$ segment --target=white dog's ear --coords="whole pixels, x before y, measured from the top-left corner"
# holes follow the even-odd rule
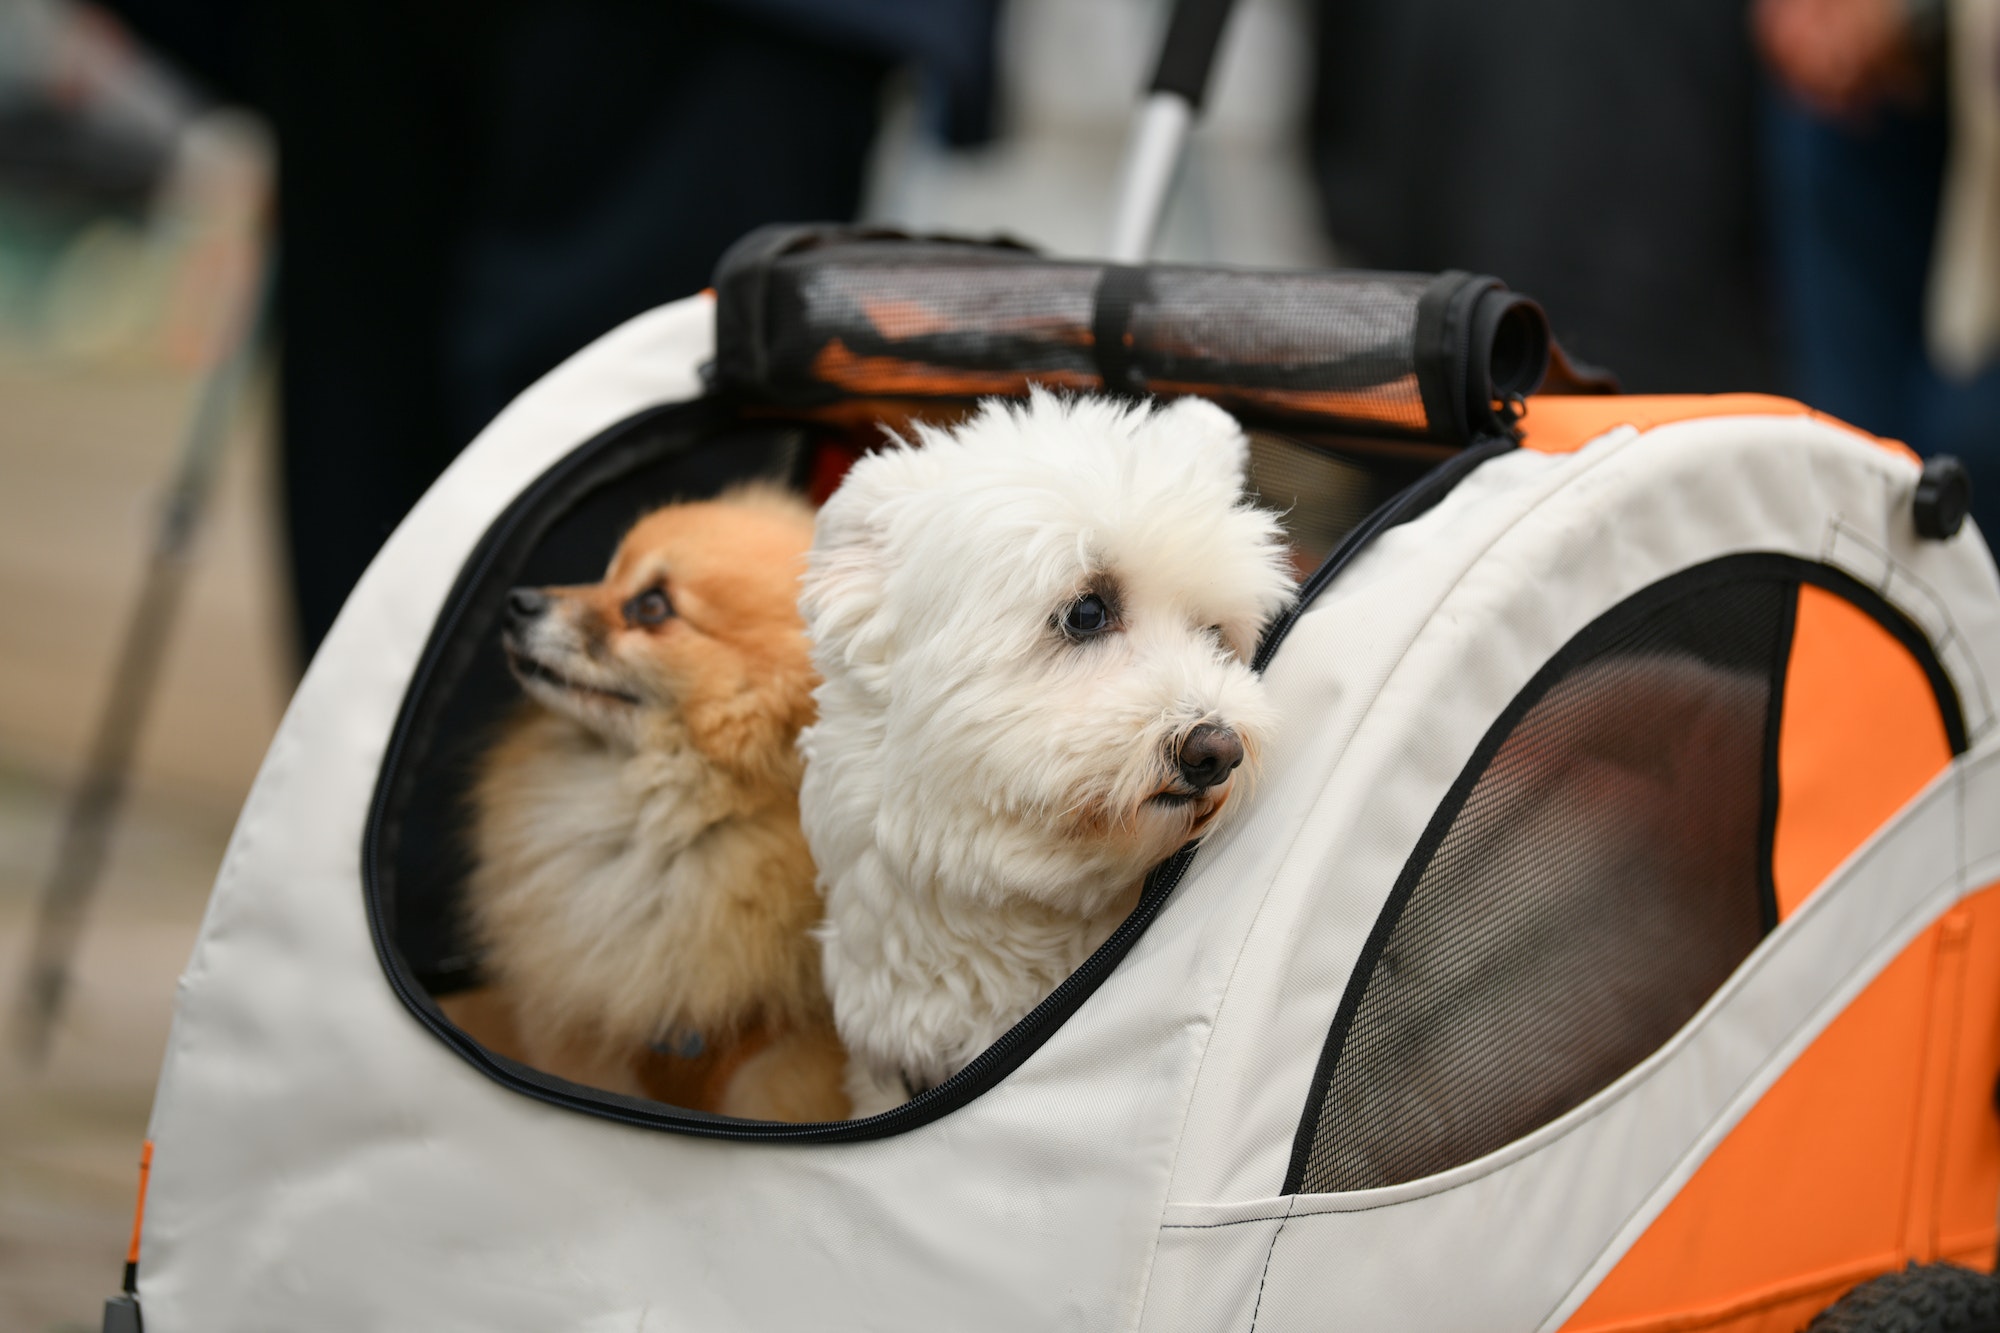
[[[888,504],[908,489],[907,463],[913,451],[898,446],[858,460],[816,516],[814,541],[801,587],[800,606],[815,657],[824,672],[838,662],[851,668],[879,664],[887,658],[892,627],[885,609],[888,566]]]
[[[1156,411],[1149,426],[1164,442],[1184,453],[1193,468],[1227,486],[1233,492],[1242,490],[1247,478],[1250,443],[1235,417],[1209,400],[1195,396],[1179,397]]]

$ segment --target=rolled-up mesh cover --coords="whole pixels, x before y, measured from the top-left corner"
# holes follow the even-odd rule
[[[957,398],[1025,392],[1029,384],[1140,394],[1201,394],[1247,417],[1311,422],[1332,429],[1461,443],[1507,430],[1514,403],[1540,386],[1551,358],[1547,323],[1538,305],[1486,277],[1352,271],[1275,271],[1175,265],[1132,267],[1051,259],[1012,243],[925,239],[852,228],[773,227],[754,232],[725,255],[717,275],[718,323],[717,388],[789,407],[814,407],[849,398]]]

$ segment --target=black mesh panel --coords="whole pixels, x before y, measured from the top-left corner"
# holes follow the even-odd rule
[[[717,344],[711,384],[752,403],[825,410],[843,402],[956,399],[1026,394],[1031,384],[1137,395],[1202,395],[1258,422],[1458,445],[1510,433],[1515,403],[1541,385],[1551,357],[1547,322],[1539,307],[1491,278],[1468,274],[1279,271],[1161,264],[1131,267],[1044,257],[1018,246],[902,236],[877,229],[780,225],[753,232],[726,253],[717,271]]]
[[[1703,577],[1668,581],[1604,617],[1556,657],[1489,734],[1412,856],[1364,953],[1329,1038],[1317,1117],[1304,1127],[1290,1187],[1315,1192],[1377,1188],[1436,1173],[1482,1156],[1566,1113],[1654,1052],[1708,1000],[1765,930],[1774,689],[1788,651],[1796,584],[1780,578],[1722,582]]]
[[[1135,302],[1131,321],[1132,355],[1154,392],[1206,392],[1310,415],[1319,414],[1422,434],[1429,426],[1415,368],[1418,302],[1429,280],[1419,275],[1352,273],[1318,275],[1164,268],[1152,274],[1144,298]]]
[[[864,255],[844,264],[825,257],[798,270],[796,285],[776,287],[767,356],[774,375],[800,390],[936,395],[1020,392],[1029,378],[1082,390],[1100,386],[1101,359],[1092,334],[1103,271],[1098,266],[1059,261],[948,264],[926,253],[902,263]],[[1429,275],[1160,270],[1134,286],[1125,355],[1137,387],[1160,393],[1200,392],[1234,407],[1264,406],[1290,414],[1375,424],[1419,435],[1431,428],[1416,376],[1416,307],[1433,280]]]

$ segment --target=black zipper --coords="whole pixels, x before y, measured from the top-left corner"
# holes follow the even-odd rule
[[[1346,534],[1324,561],[1301,586],[1295,602],[1266,629],[1252,662],[1252,670],[1263,672],[1294,625],[1315,600],[1369,543],[1391,528],[1415,519],[1434,506],[1476,467],[1517,447],[1511,439],[1495,437],[1477,441],[1433,468],[1383,503]]]

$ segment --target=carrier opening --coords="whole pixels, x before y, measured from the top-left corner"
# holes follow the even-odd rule
[[[572,1060],[488,1003],[503,963],[490,928],[492,858],[472,848],[493,826],[489,760],[522,736],[522,691],[592,727],[574,700],[641,702],[584,658],[550,662],[516,635],[556,604],[574,629],[595,617],[671,616],[665,589],[632,587],[614,597],[605,564],[633,522],[666,501],[705,499],[753,478],[822,502],[860,454],[916,423],[949,424],[974,410],[979,395],[1022,396],[1032,387],[1211,398],[1233,412],[1251,437],[1247,490],[1281,518],[1301,587],[1298,608],[1268,628],[1252,669],[1263,669],[1298,613],[1373,536],[1420,513],[1486,458],[1511,446],[1517,402],[1551,373],[1563,391],[1606,392],[1609,379],[1576,372],[1550,340],[1540,308],[1493,279],[1465,274],[1280,273],[1167,266],[1120,267],[1046,259],[1022,247],[811,227],[765,229],[734,247],[716,275],[717,343],[704,400],[640,414],[581,446],[515,500],[476,547],[424,652],[378,784],[363,870],[383,965],[412,1011],[483,1069],[522,1092],[635,1122],[729,1136],[856,1138],[896,1132],[949,1110],[1005,1075],[1081,1004],[1143,930],[1190,861],[1188,848],[1155,869],[1125,923],[1034,1010],[963,1068],[898,1109],[866,1120],[803,1124],[809,1114],[717,1115],[713,1090],[785,1033],[754,1012],[707,1031],[634,1018],[617,1039],[646,1069],[665,1061],[672,1077],[609,1075],[585,1053]]]
[[[523,706],[523,685],[511,677],[501,642],[511,591],[527,586],[589,583],[603,576],[607,560],[636,519],[669,501],[702,499],[755,479],[823,500],[854,456],[882,440],[882,423],[869,415],[788,414],[721,395],[639,414],[579,447],[518,497],[490,528],[462,571],[418,666],[383,767],[367,829],[363,879],[378,952],[395,990],[420,1019],[479,1068],[513,1089],[568,1107],[639,1124],[714,1136],[836,1140],[878,1136],[925,1122],[990,1086],[1040,1044],[1095,989],[1150,920],[1188,862],[1185,852],[1154,872],[1132,918],[1056,992],[967,1069],[895,1111],[867,1120],[814,1125],[733,1119],[698,1110],[701,1086],[728,1071],[699,1032],[662,1032],[654,1046],[660,1059],[639,1090],[605,1090],[528,1062],[490,998],[490,977],[466,915],[472,794],[484,758]],[[1415,482],[1468,469],[1437,464],[1466,455],[1436,444],[1362,436],[1306,435],[1260,427],[1253,431],[1249,485],[1261,502],[1282,514],[1300,577],[1322,566],[1329,552],[1383,525],[1399,497],[1440,488]],[[892,413],[887,424],[950,419],[963,405],[945,403]]]
[[[1690,1020],[1790,908],[1773,873],[1784,781],[1785,713],[1801,595],[1833,598],[1879,629],[1884,650],[1908,660],[1911,692],[1938,735],[1935,765],[1966,746],[1957,699],[1925,637],[1882,598],[1835,570],[1788,557],[1746,554],[1695,567],[1653,586],[1600,617],[1551,659],[1489,730],[1427,827],[1377,920],[1331,1026],[1294,1145],[1285,1193],[1364,1190],[1408,1182],[1470,1162],[1542,1127],[1583,1103],[1653,1054]],[[1865,837],[1936,769],[1914,773],[1853,835]]]

